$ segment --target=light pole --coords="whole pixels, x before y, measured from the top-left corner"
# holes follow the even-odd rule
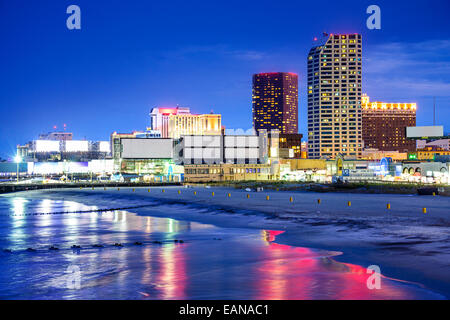
[[[22,160],[21,156],[17,154],[14,159],[17,165],[17,182],[19,182],[19,164],[20,164]]]

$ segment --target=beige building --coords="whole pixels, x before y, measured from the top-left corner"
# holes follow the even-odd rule
[[[308,157],[314,159],[325,158],[335,158],[339,153],[348,158],[357,158],[361,157],[362,141],[361,128],[362,124],[361,111],[361,77],[362,41],[361,34],[348,34],[336,35],[330,34],[324,41],[311,49],[308,56]]]
[[[391,151],[385,151],[379,150],[375,148],[367,148],[369,149],[364,149],[362,152],[362,159],[367,160],[380,160],[383,158],[392,158],[393,161],[398,161],[407,160],[407,155],[409,154],[405,152]]]
[[[221,114],[191,114],[190,109],[183,107],[177,107],[175,108],[153,108],[150,113],[151,123],[151,129],[157,131],[161,132],[161,138],[170,138],[177,139],[185,135],[221,135]]]
[[[289,164],[290,168],[291,171],[304,170],[310,170],[314,171],[321,170],[325,170],[327,167],[326,160],[320,159],[282,159],[281,161],[280,159],[280,164]]]
[[[211,165],[204,164],[202,165],[184,165],[184,182],[209,182],[232,181],[247,181],[270,180],[276,180],[278,177],[277,173],[278,168],[267,164],[209,164]]]

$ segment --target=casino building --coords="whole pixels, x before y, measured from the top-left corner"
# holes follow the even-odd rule
[[[152,130],[161,132],[161,138],[168,138],[177,139],[184,135],[221,135],[221,114],[191,114],[190,108],[184,107],[166,108],[156,107],[151,110],[150,115],[151,128]]]
[[[375,102],[371,102],[367,95],[362,95],[362,136],[364,148],[375,148],[382,151],[387,151],[410,152],[415,151],[416,145],[416,141],[407,139],[406,134],[406,127],[414,127],[416,124],[416,103],[399,103]]]

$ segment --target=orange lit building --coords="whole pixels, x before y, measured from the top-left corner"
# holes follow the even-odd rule
[[[435,161],[436,156],[450,156],[450,151],[444,149],[436,146],[429,146],[422,149],[418,149],[417,151],[409,153],[408,155],[408,159],[411,160],[416,160],[425,161],[423,160],[431,161]]]
[[[277,130],[282,134],[298,134],[298,75],[293,73],[275,72],[263,73],[253,75],[252,105],[253,107],[253,126],[256,131],[263,129],[268,131]]]
[[[301,158],[303,159],[307,159],[308,157],[308,143],[305,141],[301,143]]]
[[[375,148],[384,151],[390,151],[407,152],[414,151],[416,146],[416,141],[406,139],[406,127],[412,127],[416,125],[416,103],[399,103],[371,102],[367,95],[362,95],[362,136],[365,148]]]

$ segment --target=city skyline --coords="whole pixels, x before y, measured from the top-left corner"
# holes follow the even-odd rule
[[[163,1],[153,0],[69,0],[0,1],[0,247],[0,300],[106,301],[139,300],[172,319],[241,317],[279,319],[281,312],[297,313],[304,300],[449,300],[450,214],[450,0],[350,0],[305,2],[296,0]]]
[[[163,4],[134,4],[124,9],[122,4],[78,2],[83,14],[82,30],[70,32],[65,26],[65,4],[40,6],[31,3],[24,11],[15,3],[1,3],[0,8],[3,13],[1,39],[7,49],[2,54],[0,114],[8,122],[1,126],[0,158],[10,158],[15,154],[16,146],[57,125],[62,128],[64,122],[75,136],[96,140],[106,139],[113,130],[123,132],[145,129],[147,122],[146,115],[152,106],[188,106],[196,113],[208,113],[212,110],[222,115],[224,125],[228,128],[248,128],[252,127],[251,104],[251,75],[255,73],[281,71],[299,73],[299,132],[306,136],[306,56],[315,36],[319,38],[322,32],[361,32],[364,44],[363,67],[364,72],[362,92],[383,101],[417,102],[417,125],[432,125],[433,95],[437,103],[437,123],[450,128],[448,121],[449,58],[446,49],[450,48],[450,31],[445,28],[445,8],[450,7],[446,1],[438,1],[419,10],[408,2],[390,3],[384,0],[379,3],[383,13],[382,30],[372,31],[365,27],[367,1],[357,5],[344,1],[339,5],[349,9],[330,19],[317,11],[318,7],[312,4],[302,7],[292,2],[284,2],[285,7],[263,2],[260,14],[284,12],[283,17],[292,28],[283,34],[275,27],[269,35],[249,37],[255,29],[251,25],[259,18],[251,14],[252,4],[245,4],[239,12],[232,12],[232,5],[211,5],[210,9],[213,14],[223,10],[224,16],[235,15],[235,25],[229,26],[225,17],[218,19],[206,16],[182,31],[177,26],[199,14],[181,4],[170,13],[175,22],[163,30],[156,28],[165,16],[157,18],[154,12],[168,12]],[[286,13],[286,6],[295,11],[298,18],[313,12],[311,18],[292,21],[293,13]],[[36,15],[47,22],[31,28]],[[191,31],[198,31],[194,40],[187,37]],[[210,30],[202,29],[203,24],[211,24]],[[336,5],[330,4],[326,9],[332,11]],[[24,40],[15,44],[16,36]],[[111,19],[121,21],[117,25]],[[409,21],[421,21],[413,24]]]

